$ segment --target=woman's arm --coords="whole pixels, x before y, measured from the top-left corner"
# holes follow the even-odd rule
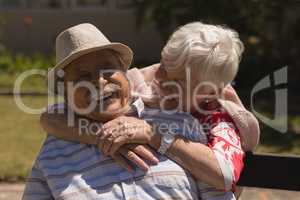
[[[220,151],[220,145],[219,134],[216,134],[211,137],[209,147],[200,143],[188,141],[184,138],[178,137],[177,138],[168,151],[167,154],[170,158],[192,173],[196,179],[200,180],[213,186],[220,189],[231,189],[231,183],[233,180],[233,171],[225,167],[219,162],[228,163],[225,159],[222,161],[223,156],[225,153],[221,147]],[[67,118],[62,114],[56,114],[44,113],[41,118],[41,122],[45,130],[50,132],[63,139],[71,139],[74,141],[85,141],[85,143],[94,144],[96,140],[94,135],[86,134],[78,135],[78,128],[74,127],[67,127]],[[149,143],[153,147],[158,149],[160,145],[160,134],[155,134],[152,138]],[[121,121],[129,121],[127,120],[119,120],[120,118],[109,122],[113,130],[117,128]],[[129,132],[127,130],[119,129],[125,132]],[[241,170],[236,170],[238,175]],[[234,132],[234,136],[239,137]],[[221,156],[216,157],[216,153]],[[130,129],[131,131],[137,129]],[[235,168],[234,164],[232,168]],[[120,117],[125,118],[127,117]]]
[[[202,144],[189,141],[181,137],[176,138],[166,153],[169,158],[177,162],[195,176],[195,178],[211,185],[219,189],[226,190],[230,190],[235,187],[243,168],[243,159],[245,155],[241,145],[240,138],[234,127],[233,127],[231,122],[224,122],[218,124],[210,130],[208,146]],[[160,145],[161,136],[157,133],[150,142],[150,145],[156,149],[158,149]]]
[[[68,126],[67,115],[62,113],[52,112],[46,112],[41,115],[40,119],[40,123],[42,127],[47,133],[63,140],[67,140],[72,141],[79,142],[87,144],[98,145],[96,140],[99,140],[95,134],[92,134],[85,130],[84,129],[80,132],[78,124],[80,119],[84,119],[85,123],[91,122],[91,120],[85,118],[81,118],[77,117],[75,120],[74,126]],[[149,161],[153,164],[158,164],[158,159],[154,155],[147,145],[133,144],[129,144],[121,147],[116,153],[111,156],[117,163],[129,171],[132,171],[132,167],[130,165],[127,161],[129,161],[145,171],[149,170],[149,165],[144,161]],[[97,123],[94,120],[93,123]]]
[[[224,178],[222,172],[219,166],[214,153],[209,147],[199,143],[189,141],[184,138],[180,137],[176,137],[176,138],[166,153],[169,158],[175,161],[184,168],[188,170],[192,175],[194,175],[197,180],[200,180],[217,188],[225,191]],[[153,148],[158,149],[160,145],[160,141],[161,137],[159,134],[156,134],[150,144]]]
[[[210,133],[207,137],[198,121],[190,115],[182,113],[177,113],[172,115],[154,110],[150,110],[143,114],[145,120],[153,126],[151,134],[149,134],[148,124],[144,130],[140,128],[146,123],[139,119],[127,117],[119,117],[105,124],[106,133],[110,135],[111,140],[104,143],[107,143],[102,147],[104,152],[108,152],[109,155],[114,153],[120,147],[124,144],[134,142],[140,142],[133,138],[148,138],[146,137],[135,137],[141,134],[150,135],[148,139],[144,140],[154,148],[159,150],[160,142],[160,134],[164,134],[166,131],[170,131],[174,134],[182,137],[178,137],[167,153],[168,157],[173,160],[193,174],[195,178],[219,189],[223,189],[230,190],[238,178],[242,165],[236,165],[236,163],[242,163],[243,157],[243,152],[240,143],[240,139],[234,128],[229,125],[224,129],[225,126],[230,117],[226,115],[226,119],[220,119],[223,115],[216,116],[208,119],[213,119],[217,121],[209,123]],[[120,132],[124,132],[120,134],[128,137],[117,137]],[[235,158],[234,162],[225,158]],[[222,123],[218,122],[219,118]],[[235,152],[239,153],[236,156]],[[228,121],[228,124],[232,123]]]
[[[40,118],[40,123],[42,127],[47,133],[56,137],[64,140],[68,140],[78,142],[95,145],[97,140],[97,136],[88,132],[85,131],[85,129],[81,129],[81,134],[78,126],[79,122],[79,118],[77,117],[76,116],[74,126],[68,126],[68,119],[66,114],[65,113],[49,112],[43,112]],[[88,119],[84,118],[85,122],[92,122]]]

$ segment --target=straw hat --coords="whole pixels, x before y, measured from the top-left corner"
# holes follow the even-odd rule
[[[49,90],[56,91],[56,86],[58,77],[57,75],[57,71],[65,67],[73,61],[89,53],[105,49],[110,49],[115,51],[119,53],[120,57],[124,63],[124,70],[127,70],[131,63],[133,58],[133,53],[131,49],[127,46],[123,44],[119,43],[111,42],[104,36],[102,32],[93,25],[88,23],[84,23],[67,29],[58,35],[56,39],[56,66],[49,71],[48,78],[52,83]],[[55,88],[50,88],[51,86]]]

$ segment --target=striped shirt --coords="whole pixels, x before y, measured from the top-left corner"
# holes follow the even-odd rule
[[[148,172],[146,173],[137,168],[133,173],[129,173],[118,165],[109,157],[103,156],[95,146],[60,140],[52,136],[48,136],[35,162],[30,175],[27,180],[23,198],[25,200],[61,199],[63,200],[108,199],[112,200],[117,199],[220,199],[234,199],[234,195],[231,191],[223,192],[205,184],[197,181],[186,171],[176,163],[162,155],[157,155],[160,161],[158,165],[151,166]],[[207,144],[207,136],[198,120],[186,113],[178,113],[170,115],[156,110],[146,109],[140,113],[140,117],[149,120],[153,123],[168,122],[174,122],[179,126],[178,133],[190,140]],[[228,173],[224,177],[231,176],[231,169],[226,167],[221,167],[223,174]],[[218,158],[219,164],[223,165],[225,162]],[[186,124],[190,124],[194,127],[186,128]]]

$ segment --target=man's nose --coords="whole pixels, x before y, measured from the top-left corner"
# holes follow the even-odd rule
[[[99,82],[99,86],[100,88],[104,88],[104,87],[107,83],[108,82],[105,78],[101,77],[100,76],[98,80]]]

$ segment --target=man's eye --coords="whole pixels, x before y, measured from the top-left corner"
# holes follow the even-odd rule
[[[106,79],[107,78],[111,77],[114,73],[115,72],[101,72],[99,75],[99,77],[102,77]]]

